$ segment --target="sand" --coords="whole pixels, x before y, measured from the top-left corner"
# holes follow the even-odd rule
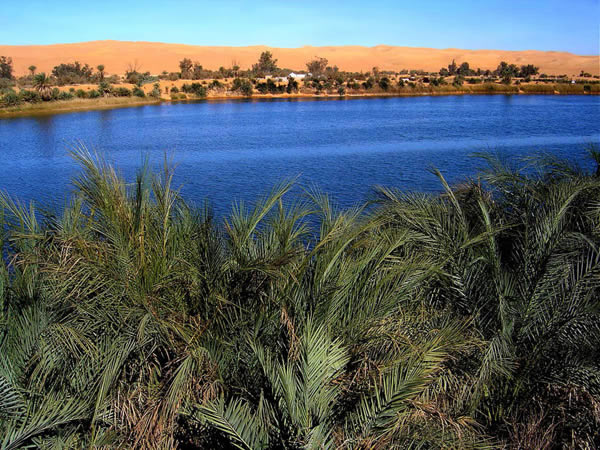
[[[138,70],[157,74],[164,71],[179,71],[178,62],[187,57],[209,69],[217,69],[221,66],[230,67],[235,62],[243,69],[249,68],[258,58],[262,51],[270,50],[278,61],[278,66],[295,70],[305,69],[305,63],[316,56],[327,58],[330,64],[348,71],[369,71],[376,65],[381,70],[421,69],[427,71],[437,71],[455,59],[458,63],[468,61],[472,68],[495,69],[500,61],[518,64],[533,64],[540,67],[540,72],[554,75],[565,74],[575,77],[582,70],[595,75],[600,75],[600,59],[598,55],[585,56],[562,52],[482,50],[438,49],[385,46],[366,47],[358,46],[279,48],[260,46],[238,47],[215,47],[145,42],[132,42],[107,40],[70,44],[23,46],[12,46],[0,45],[0,55],[13,57],[15,73],[21,75],[27,74],[29,65],[36,65],[39,71],[49,72],[58,63],[78,61],[94,67],[103,63],[108,74],[123,74],[130,65],[137,65]]]

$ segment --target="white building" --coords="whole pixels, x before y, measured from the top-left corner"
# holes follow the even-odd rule
[[[289,77],[299,80],[300,80],[304,79],[307,75],[311,75],[309,74],[297,74],[293,72],[289,74]]]

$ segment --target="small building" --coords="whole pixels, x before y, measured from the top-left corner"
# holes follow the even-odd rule
[[[309,74],[298,74],[293,72],[289,74],[289,77],[297,80],[301,80],[305,78],[306,78],[307,75],[311,75]]]

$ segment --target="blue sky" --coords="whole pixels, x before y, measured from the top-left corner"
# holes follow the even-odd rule
[[[476,1],[454,0],[403,1],[399,0],[367,1],[344,0],[340,1],[286,0],[175,1],[169,2],[150,0],[139,2],[106,0],[101,2],[95,1],[32,0],[25,3],[1,0],[0,15],[0,44],[9,45],[62,43],[109,39],[154,41],[203,45],[226,45],[239,46],[263,44],[278,47],[296,47],[304,45],[360,45],[371,46],[380,44],[444,48],[524,50],[528,49],[569,51],[580,54],[598,54],[600,43],[600,0],[492,0]]]

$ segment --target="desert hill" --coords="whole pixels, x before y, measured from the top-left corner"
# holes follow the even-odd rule
[[[264,46],[232,47],[216,47],[146,42],[113,41],[107,40],[80,43],[26,46],[14,46],[0,45],[0,55],[13,57],[15,73],[22,76],[30,65],[36,65],[38,71],[49,72],[58,63],[78,61],[94,67],[103,63],[108,73],[123,74],[130,64],[137,64],[138,69],[156,74],[164,71],[179,71],[178,62],[187,57],[209,69],[217,69],[221,66],[230,67],[235,61],[243,70],[255,63],[262,51],[270,50],[278,61],[278,66],[296,70],[305,69],[305,63],[316,56],[327,58],[330,64],[348,71],[366,71],[377,65],[382,70],[422,69],[428,71],[436,71],[445,66],[453,59],[458,63],[468,61],[472,68],[495,69],[501,60],[516,64],[533,64],[540,67],[540,73],[576,75],[582,70],[596,75],[600,74],[600,59],[598,55],[583,56],[565,52],[442,49],[386,46],[365,47],[359,46],[340,46],[288,48],[276,48]]]

